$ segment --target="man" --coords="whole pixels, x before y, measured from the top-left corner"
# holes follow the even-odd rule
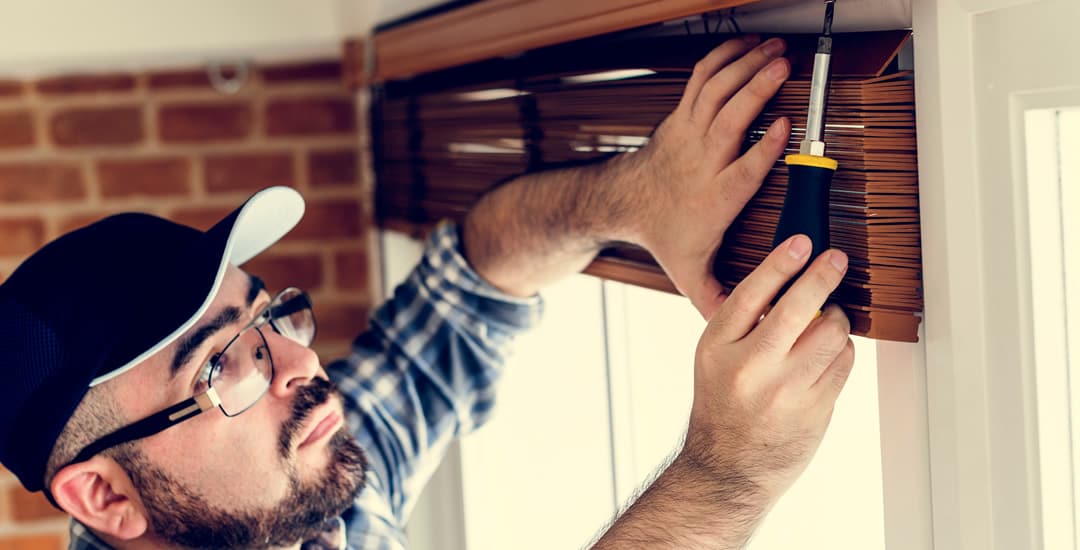
[[[738,548],[812,458],[854,360],[848,321],[838,307],[822,305],[846,272],[846,255],[833,249],[811,260],[809,239],[800,235],[782,244],[730,295],[712,277],[709,266],[726,230],[788,143],[789,123],[779,119],[750,151],[738,156],[745,130],[789,74],[783,41],[748,38],[725,42],[697,64],[680,103],[643,150],[591,166],[523,176],[483,196],[460,227],[444,222],[430,236],[421,264],[371,320],[371,330],[357,338],[351,355],[324,368],[309,347],[316,326],[310,302],[300,289],[268,293],[259,280],[235,267],[274,243],[301,219],[303,202],[292,189],[272,188],[256,195],[206,233],[138,213],[113,217],[66,235],[34,254],[0,288],[0,351],[8,381],[0,390],[0,459],[30,490],[43,490],[72,517],[73,548],[405,548],[403,528],[418,494],[452,439],[476,428],[488,415],[505,344],[539,317],[539,288],[583,268],[608,241],[627,241],[647,247],[709,322],[696,353],[694,402],[685,444],[671,464],[598,540],[595,548]],[[810,261],[805,274],[769,309],[780,288]]]

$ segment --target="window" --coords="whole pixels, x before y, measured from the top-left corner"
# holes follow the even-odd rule
[[[545,290],[546,314],[541,326],[519,339],[501,382],[495,416],[484,428],[462,440],[456,470],[442,476],[459,476],[463,528],[457,534],[431,533],[454,527],[430,525],[454,510],[421,504],[410,528],[412,547],[467,550],[579,548],[585,546],[679,448],[692,402],[694,352],[705,323],[685,298],[579,274]],[[871,340],[856,337],[857,365],[837,406],[828,434],[806,473],[774,509],[750,545],[751,550],[775,550],[795,547],[885,549],[875,346]],[[399,257],[416,254],[414,243],[385,231],[384,246],[399,249]],[[405,261],[390,261],[402,279]],[[444,494],[424,497],[446,499]]]
[[[1043,534],[1045,548],[1075,549],[1080,538],[1080,510],[1077,506],[1080,488],[1077,477],[1080,469],[1080,375],[1073,368],[1080,365],[1080,220],[1080,158],[1075,153],[1080,150],[1080,108],[1066,109],[1033,109],[1025,113],[1029,213],[1038,414],[1039,462],[1041,477]]]
[[[748,547],[752,550],[777,550],[795,548],[859,548],[865,550],[885,549],[875,342],[871,340],[855,336],[857,364],[838,402],[829,430],[809,468],[771,512]],[[620,330],[622,338],[613,334],[608,347],[623,349],[624,364],[613,363],[609,374],[613,382],[612,397],[625,393],[623,411],[611,420],[630,442],[619,447],[615,462],[616,471],[630,470],[635,488],[648,480],[678,446],[686,426],[692,399],[694,351],[705,322],[684,298],[610,281],[606,285],[609,333]],[[626,502],[630,495],[621,492],[619,502]]]
[[[461,440],[462,479],[467,550],[491,549],[540,550],[583,547],[614,512],[611,469],[612,465],[600,280],[579,274],[545,290],[545,316],[540,326],[518,339],[501,381],[494,416],[483,428]]]

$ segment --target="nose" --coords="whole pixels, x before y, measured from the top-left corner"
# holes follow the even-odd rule
[[[300,387],[305,385],[322,372],[321,364],[316,353],[310,348],[279,334],[272,329],[267,328],[263,330],[273,360],[274,372],[269,391],[278,397],[288,397]]]

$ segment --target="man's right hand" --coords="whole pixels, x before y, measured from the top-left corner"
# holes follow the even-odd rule
[[[764,262],[739,284],[712,317],[699,342],[695,363],[694,399],[686,441],[680,453],[643,494],[625,511],[596,544],[593,550],[627,548],[714,548],[727,550],[742,549],[766,513],[804,470],[822,439],[831,418],[834,404],[853,366],[854,350],[847,317],[835,304],[822,309],[826,299],[839,284],[847,268],[847,255],[835,249],[821,253],[770,310],[769,305],[783,286],[806,264],[811,249],[809,238],[798,234],[779,246]]]
[[[817,257],[770,311],[769,304],[784,285],[805,265],[812,244],[805,236],[798,235],[779,245],[757,269],[739,284],[710,321],[699,342],[696,355],[694,400],[684,455],[726,477],[734,472],[747,483],[750,493],[771,502],[778,498],[804,470],[820,443],[831,418],[835,401],[847,379],[855,359],[849,320],[837,305],[822,306],[839,284],[847,268],[847,256],[839,250],[829,250]]]

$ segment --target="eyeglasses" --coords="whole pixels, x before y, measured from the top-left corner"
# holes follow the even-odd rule
[[[275,332],[304,346],[310,346],[315,336],[316,326],[311,300],[306,293],[296,288],[288,288],[282,291],[227,343],[221,351],[213,355],[202,368],[192,397],[100,438],[83,449],[69,464],[82,462],[113,446],[151,436],[215,407],[228,417],[237,416],[254,406],[268,390],[274,375],[273,359],[261,327],[269,325]]]

